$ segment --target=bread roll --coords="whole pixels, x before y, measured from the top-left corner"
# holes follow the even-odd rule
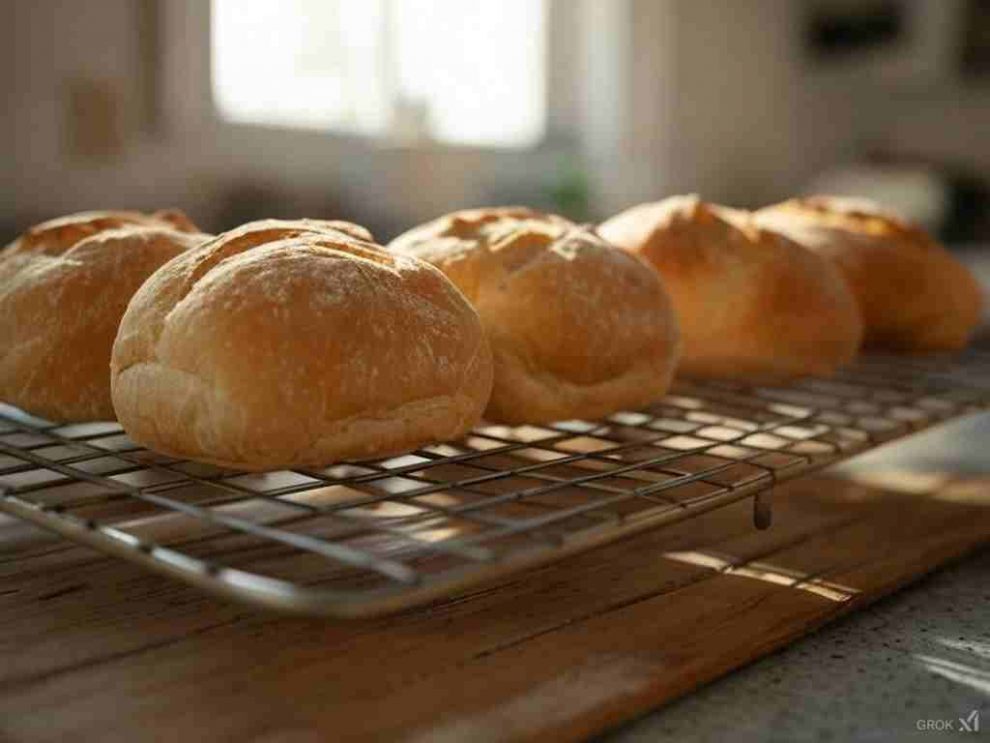
[[[961,349],[980,320],[981,300],[979,285],[969,271],[921,229],[885,212],[874,203],[861,199],[818,196],[787,201],[758,211],[755,216],[759,224],[785,235],[827,259],[841,270],[859,304],[865,323],[865,341],[868,346],[898,351],[917,352]]]
[[[234,229],[164,265],[135,295],[121,323],[112,357],[112,396],[119,420],[136,441],[165,453],[248,470],[326,465],[341,459],[381,457],[464,434],[477,422],[491,389],[491,358],[477,315],[453,284],[427,263],[391,254],[366,239],[366,230],[344,223],[268,221]]]
[[[173,226],[196,230],[180,213],[161,213],[152,216],[127,212],[96,212],[66,216],[31,228],[0,254],[0,398],[35,415],[58,421],[109,420],[114,417],[110,394],[110,354],[119,321],[133,293],[154,270],[176,255],[207,238],[196,232],[179,232]]]
[[[495,383],[485,415],[490,420],[509,423],[536,423],[575,418],[597,418],[624,408],[637,408],[659,398],[667,390],[677,356],[678,334],[669,301],[658,278],[645,264],[605,243],[592,232],[562,218],[521,208],[467,210],[453,213],[408,232],[391,243],[393,252],[419,257],[436,265],[459,287],[478,310],[492,346],[495,365]]]
[[[837,270],[822,259],[775,234],[755,227],[747,213],[707,204],[694,196],[678,196],[634,207],[606,221],[598,229],[603,238],[642,257],[658,270],[671,296],[681,326],[684,348],[679,371],[688,376],[775,380],[805,374],[827,374],[853,358],[861,341],[862,324],[853,298]]]

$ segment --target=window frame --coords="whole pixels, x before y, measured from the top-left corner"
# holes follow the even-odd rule
[[[546,0],[546,80],[545,125],[542,137],[532,145],[523,147],[465,144],[432,140],[397,143],[386,137],[328,129],[291,127],[263,123],[230,121],[223,117],[214,100],[212,77],[212,3],[199,0],[169,0],[159,3],[159,21],[161,25],[161,87],[163,127],[166,131],[194,134],[206,130],[238,136],[251,134],[299,140],[318,138],[343,146],[352,145],[364,148],[410,150],[421,152],[467,152],[496,157],[531,156],[535,153],[573,151],[581,133],[574,128],[578,117],[578,72],[570,61],[575,55],[576,35],[573,31],[579,19],[579,3],[568,0]]]

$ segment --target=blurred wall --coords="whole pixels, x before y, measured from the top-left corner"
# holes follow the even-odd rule
[[[824,74],[808,65],[801,47],[802,3],[777,0],[554,0],[551,9],[549,144],[534,152],[501,152],[433,147],[409,149],[317,133],[231,125],[218,121],[210,105],[208,3],[197,0],[102,0],[90,3],[27,0],[0,4],[7,104],[0,133],[8,153],[0,200],[7,234],[37,219],[84,208],[182,206],[211,230],[257,214],[345,217],[370,224],[384,239],[406,226],[456,207],[495,201],[540,201],[566,158],[585,168],[592,195],[591,216],[605,215],[632,202],[684,191],[698,191],[715,200],[747,206],[783,198],[826,166],[849,159],[873,145],[963,162],[990,175],[990,86],[968,87],[949,79],[896,89],[851,70]],[[87,116],[112,123],[109,136],[78,139],[76,124]],[[157,13],[159,34],[149,47],[146,18]]]
[[[620,114],[629,122],[623,131],[599,132],[595,144],[599,194],[606,212],[652,193],[699,191],[711,199],[749,207],[785,197],[826,167],[855,158],[865,150],[877,148],[962,164],[990,179],[990,79],[978,85],[961,83],[951,72],[952,61],[935,54],[925,58],[916,76],[887,82],[856,67],[823,70],[810,63],[801,43],[805,3],[775,0],[627,0],[606,4],[585,0],[586,37],[598,66],[609,64],[631,71]],[[629,42],[609,52],[607,41],[595,36],[605,13],[625,13]],[[957,16],[961,0],[918,0],[925,23],[942,23]],[[620,166],[608,169],[609,160]],[[929,62],[940,69],[927,70]]]

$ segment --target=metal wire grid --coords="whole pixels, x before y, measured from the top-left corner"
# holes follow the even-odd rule
[[[954,360],[868,357],[831,380],[806,378],[783,387],[753,387],[731,382],[681,382],[669,396],[643,411],[618,413],[601,422],[571,421],[545,426],[481,426],[463,441],[439,444],[384,461],[336,464],[326,468],[247,474],[169,457],[136,446],[116,423],[57,425],[29,417],[12,408],[0,409],[0,508],[11,514],[222,595],[284,610],[351,616],[380,613],[451,594],[495,576],[554,559],[662,523],[680,520],[753,495],[756,526],[769,525],[769,492],[776,483],[933,424],[989,405],[979,381],[990,379],[989,357],[970,354]]]

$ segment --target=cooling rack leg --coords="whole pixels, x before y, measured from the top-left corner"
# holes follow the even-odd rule
[[[772,502],[771,498],[772,492],[772,488],[759,492],[754,497],[753,520],[756,528],[762,530],[766,529],[772,524]]]

